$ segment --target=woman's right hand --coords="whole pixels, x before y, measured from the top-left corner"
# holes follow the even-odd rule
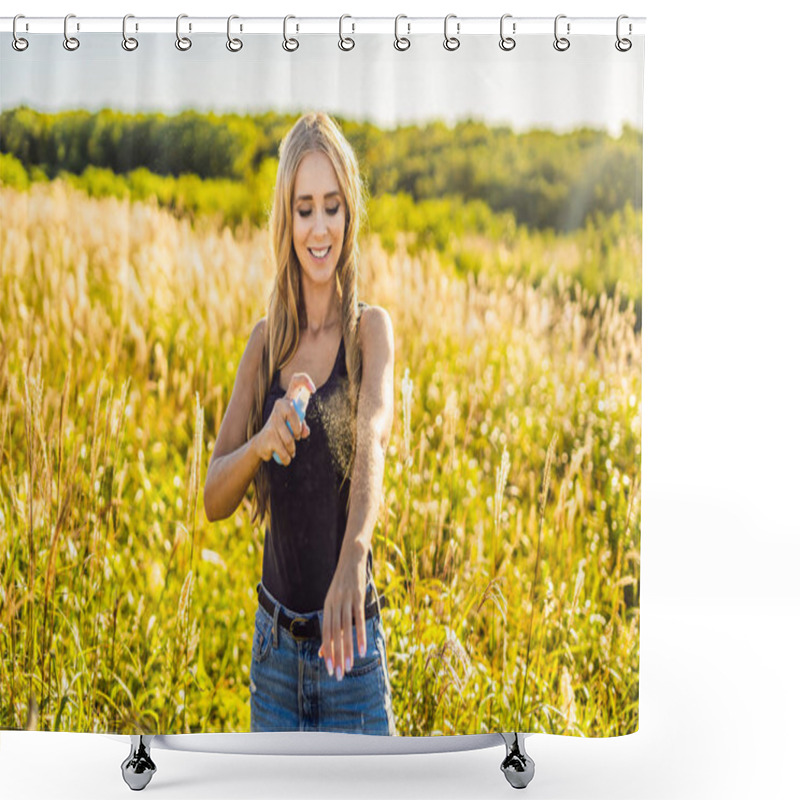
[[[311,394],[316,390],[312,380],[306,373],[294,373],[284,396],[276,401],[270,416],[258,435],[257,451],[263,460],[270,460],[275,453],[283,466],[287,466],[296,454],[296,440],[308,438],[310,431],[305,422],[301,422],[298,414],[292,402],[301,387],[305,386]]]

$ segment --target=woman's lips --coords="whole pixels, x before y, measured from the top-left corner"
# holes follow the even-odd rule
[[[331,249],[331,245],[326,248],[312,248],[308,248],[308,251],[314,260],[319,261],[323,261],[328,255]],[[322,253],[322,255],[315,254],[315,250],[317,254],[318,253]]]

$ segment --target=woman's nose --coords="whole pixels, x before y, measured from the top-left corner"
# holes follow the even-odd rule
[[[326,230],[327,224],[324,216],[324,212],[319,212],[314,215],[313,233],[324,233]]]

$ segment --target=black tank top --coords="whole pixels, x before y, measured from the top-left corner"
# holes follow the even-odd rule
[[[271,459],[266,462],[270,484],[270,502],[271,524],[266,526],[262,568],[262,583],[281,604],[293,611],[304,613],[323,609],[325,598],[337,565],[346,526],[350,479],[342,481],[352,450],[352,435],[350,427],[349,382],[346,366],[344,342],[342,337],[331,375],[310,397],[305,418],[312,435],[296,441],[296,454],[288,466],[281,466]],[[286,393],[280,386],[280,371],[276,372],[265,400],[262,425],[267,421],[276,401]],[[372,553],[370,548],[367,567],[368,585],[372,574]],[[359,302],[359,313],[366,306]]]

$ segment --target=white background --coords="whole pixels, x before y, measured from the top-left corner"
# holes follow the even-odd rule
[[[129,6],[85,0],[81,5],[29,1],[2,13],[41,16],[203,15],[392,16],[396,15],[525,16],[646,16],[644,131],[644,326],[640,732],[620,739],[584,740],[572,737],[534,736],[527,740],[538,769],[527,794],[541,798],[797,798],[797,777],[791,768],[799,746],[800,693],[796,660],[800,628],[800,593],[794,580],[800,549],[800,523],[794,501],[799,484],[798,359],[799,278],[797,129],[791,114],[797,108],[795,43],[800,13],[792,4],[689,3],[685,0],[621,5],[573,0],[566,6],[514,2],[500,8],[484,0],[446,4],[437,0],[406,0],[401,7],[351,0],[345,5],[298,0],[278,6],[237,0],[236,7],[196,0],[192,5],[138,0]],[[152,751],[158,768],[147,796],[178,798],[339,798],[365,795],[383,798],[508,797],[512,791],[498,769],[505,750],[497,749],[440,755],[319,757],[232,756]],[[103,798],[131,796],[119,770],[129,746],[103,735],[0,732],[0,796],[4,798]]]

